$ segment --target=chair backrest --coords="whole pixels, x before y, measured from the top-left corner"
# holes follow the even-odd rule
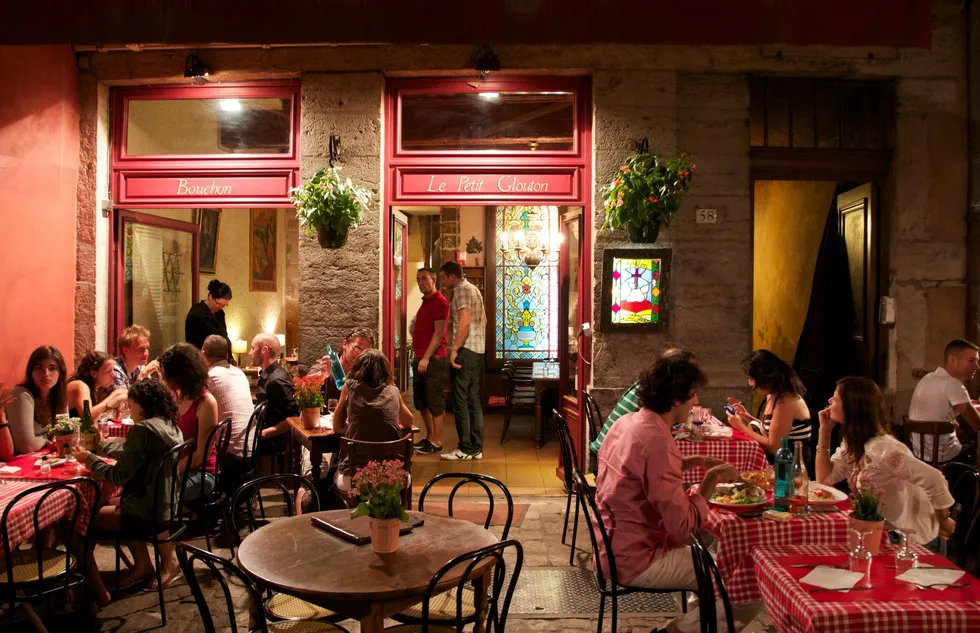
[[[262,520],[266,520],[264,503],[261,496],[262,490],[273,489],[281,494],[287,517],[295,516],[295,491],[300,487],[304,488],[307,494],[312,495],[313,511],[318,511],[320,507],[320,499],[315,487],[305,478],[295,474],[285,473],[261,477],[248,482],[239,487],[232,497],[231,506],[232,527],[236,534],[240,533],[240,528],[237,522],[241,505],[245,503],[249,533],[261,527],[258,519],[255,514],[255,505],[259,505]]]
[[[587,420],[589,428],[589,435],[590,441],[594,440],[598,437],[598,433],[602,426],[604,419],[601,414],[599,407],[593,396],[586,391],[583,395]]]
[[[702,633],[718,633],[718,627],[715,596],[720,596],[724,607],[728,633],[736,633],[730,601],[719,571],[712,557],[697,535],[693,532],[691,548],[692,560],[697,581],[699,598],[698,605]]]
[[[48,522],[41,520],[42,511],[53,506],[73,509],[63,516],[73,535],[79,533],[78,525],[82,518],[86,518],[88,527],[93,525],[95,515],[100,505],[100,488],[92,478],[79,477],[67,480],[34,485],[19,493],[11,499],[0,516],[0,531],[3,543],[3,558],[7,579],[15,579],[12,553],[21,543],[15,543],[11,546],[8,524],[10,512],[22,503],[32,505],[31,521],[34,535],[39,535]],[[77,566],[72,566],[71,547],[61,551],[43,547],[44,538],[35,538],[34,548],[37,568],[35,581],[18,583],[18,590],[30,598],[51,589],[50,581],[45,579],[60,573],[58,567],[45,570],[44,555],[45,551],[54,551],[58,555],[64,554],[64,591],[84,581],[88,551],[88,534],[91,530],[85,530],[82,538],[80,560]]]
[[[572,478],[572,470],[578,468],[578,462],[575,456],[573,441],[566,422],[562,414],[556,409],[552,411],[556,428],[563,467],[564,481],[566,487],[570,492],[575,484]]]
[[[430,601],[432,597],[446,590],[446,575],[451,572],[459,574],[455,589],[456,603],[454,620],[456,633],[462,633],[465,622],[463,600],[465,585],[479,575],[485,565],[492,565],[491,579],[487,601],[487,612],[486,633],[503,633],[512,598],[523,564],[523,547],[518,540],[506,540],[501,542],[458,556],[445,564],[433,575],[426,590],[422,604],[422,633],[428,633]],[[511,574],[508,578],[505,555],[508,550],[513,550],[515,561]]]
[[[266,410],[268,406],[268,401],[264,401],[255,406],[245,431],[243,441],[242,458],[246,472],[254,469],[257,458],[259,441],[261,436],[261,426],[266,414]]]
[[[188,474],[190,470],[191,456],[194,452],[196,447],[196,438],[191,438],[172,447],[165,453],[154,466],[155,470],[151,481],[154,513],[154,517],[161,516],[161,505],[169,501],[169,512],[167,523],[170,535],[174,535],[184,524],[183,505]],[[185,453],[188,457],[183,462],[183,469],[180,468],[181,458]]]
[[[969,464],[957,462],[949,462],[942,467],[942,471],[949,483],[949,488],[955,502],[951,515],[955,511],[956,528],[952,540],[956,548],[956,562],[959,567],[975,575],[980,572],[980,470]]]
[[[599,513],[595,500],[583,475],[576,467],[572,472],[573,487],[585,516],[585,520],[596,561],[600,564],[594,565],[594,572],[598,586],[603,591],[615,589],[618,584],[618,574],[610,536]],[[603,557],[607,567],[603,570]],[[600,541],[604,547],[599,547]]]
[[[205,458],[200,469],[204,472],[208,457],[214,452],[216,468],[214,475],[216,479],[216,483],[215,490],[221,490],[221,465],[225,462],[230,442],[232,418],[229,417],[215,426],[210,432],[206,441]],[[203,490],[204,482],[204,477],[201,477],[201,483],[202,489],[200,498],[204,498]]]
[[[443,473],[436,476],[426,483],[421,492],[418,501],[418,508],[420,512],[424,512],[424,504],[426,496],[431,488],[438,482],[448,479],[458,479],[449,494],[448,503],[448,516],[453,518],[453,510],[454,498],[458,490],[468,484],[475,484],[482,488],[488,498],[488,506],[484,528],[488,529],[492,520],[495,505],[494,494],[489,485],[495,485],[504,495],[507,506],[507,517],[500,540],[507,540],[513,519],[514,509],[512,496],[505,484],[496,478],[487,475],[475,473]]]
[[[216,628],[209,605],[202,589],[200,580],[195,563],[199,562],[209,571],[211,578],[221,587],[227,612],[231,633],[238,633],[237,619],[234,608],[234,602],[228,582],[228,578],[234,578],[245,590],[250,602],[249,608],[254,621],[249,627],[242,627],[247,631],[258,631],[262,633],[269,633],[263,607],[263,599],[255,585],[248,576],[229,560],[185,543],[177,543],[176,554],[182,572],[191,590],[200,613],[204,633],[216,633]],[[209,582],[209,589],[214,585]]]
[[[412,469],[412,457],[414,453],[414,448],[411,434],[397,440],[382,442],[371,442],[351,439],[344,437],[340,438],[340,454],[346,457],[354,472],[355,473],[364,467],[371,461],[381,461],[395,459],[401,460],[406,471],[411,475]],[[411,484],[403,488],[403,506],[407,509],[411,507]]]
[[[908,447],[924,461],[936,468],[939,464],[939,436],[956,432],[952,422],[932,421],[918,421],[903,417],[903,423],[905,442]],[[927,455],[924,448],[926,438],[932,438],[931,442],[932,446],[931,454]],[[917,438],[912,437],[913,433],[918,434]]]

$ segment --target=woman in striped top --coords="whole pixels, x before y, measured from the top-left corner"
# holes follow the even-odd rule
[[[736,414],[729,414],[729,425],[760,443],[766,451],[770,461],[780,446],[783,438],[803,442],[804,459],[809,462],[811,429],[810,412],[803,398],[805,391],[801,380],[790,366],[770,351],[762,349],[754,351],[742,361],[742,369],[747,377],[749,387],[765,398],[761,422],[750,415],[741,403],[732,402]],[[753,422],[761,432],[751,426]]]

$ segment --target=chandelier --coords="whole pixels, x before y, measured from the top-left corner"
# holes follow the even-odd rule
[[[530,214],[525,210],[520,217],[512,220],[509,226],[498,233],[497,237],[504,260],[508,263],[516,263],[523,262],[531,271],[544,261],[556,262],[562,240],[561,234],[553,229],[549,229],[537,222],[532,220]],[[549,218],[550,214],[544,212],[545,219]]]

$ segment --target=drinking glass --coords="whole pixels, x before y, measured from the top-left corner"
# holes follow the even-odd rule
[[[910,529],[900,529],[893,527],[892,529],[898,534],[900,547],[896,552],[895,559],[896,576],[901,574],[910,569],[915,569],[918,565],[918,558],[916,553],[908,546],[908,536],[917,533]]]
[[[327,405],[327,409],[330,414],[333,414],[338,404],[338,400],[333,398],[328,399]]]
[[[853,572],[858,572],[863,574],[863,578],[855,585],[865,587],[870,585],[871,566],[873,557],[870,551],[865,548],[864,541],[867,536],[873,533],[873,531],[863,531],[855,529],[849,529],[849,534],[855,538],[856,542],[849,552],[849,570]]]

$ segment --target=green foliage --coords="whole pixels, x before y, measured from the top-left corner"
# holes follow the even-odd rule
[[[666,227],[670,224],[679,208],[682,195],[690,190],[692,175],[695,166],[686,155],[665,159],[655,154],[637,154],[629,157],[618,170],[615,178],[603,188],[603,194],[606,217],[603,230],[633,227],[638,232],[647,233],[647,228],[656,225]]]
[[[868,521],[883,521],[884,517],[880,514],[880,510],[883,505],[881,498],[883,490],[874,486],[870,482],[863,480],[859,480],[856,492],[851,495],[851,516],[857,520]]]
[[[359,225],[362,213],[367,211],[371,194],[369,190],[355,186],[349,178],[342,180],[339,175],[340,168],[326,168],[318,171],[309,182],[291,190],[291,201],[297,209],[297,218],[302,229],[309,235],[322,231],[336,234],[343,233]]]

